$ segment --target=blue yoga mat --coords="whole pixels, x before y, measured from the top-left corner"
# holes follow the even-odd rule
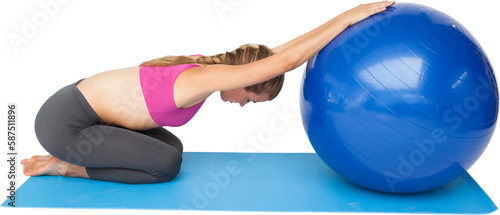
[[[49,176],[31,177],[18,189],[16,207],[69,208],[102,208],[188,210],[299,212],[374,212],[477,213],[489,213],[498,209],[489,197],[467,173],[447,185],[431,191],[415,194],[390,194],[372,191],[356,186],[338,176],[323,163],[315,153],[206,153],[185,152],[181,172],[174,181],[160,184],[134,185],[90,180],[86,179]],[[1,206],[7,206],[7,201]]]

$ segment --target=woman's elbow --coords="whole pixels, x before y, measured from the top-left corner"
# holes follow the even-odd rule
[[[283,65],[282,66],[286,73],[287,72],[293,70],[302,65],[303,63],[302,61],[295,59],[297,58],[291,57],[293,58],[289,58],[283,61]]]
[[[297,49],[288,49],[284,50],[279,54],[280,56],[278,60],[280,66],[279,66],[283,73],[290,71],[302,65],[304,62],[303,56],[299,52],[295,51],[293,51]]]
[[[291,56],[289,56],[283,55],[277,62],[278,73],[280,73],[277,75],[283,74],[294,69],[301,65],[297,65],[297,60],[294,60],[295,58]]]

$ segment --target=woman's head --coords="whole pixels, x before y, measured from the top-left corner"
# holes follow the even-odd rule
[[[232,51],[211,56],[201,56],[197,58],[194,58],[186,56],[167,56],[142,63],[141,66],[145,65],[152,66],[166,66],[182,64],[209,64],[207,65],[215,64],[238,65],[246,64],[260,60],[273,55],[273,50],[264,45],[250,44],[245,44]],[[256,102],[273,100],[279,93],[283,85],[284,80],[284,76],[283,74],[267,81],[246,87],[246,88],[220,92],[222,100],[240,103],[241,106],[251,101]]]

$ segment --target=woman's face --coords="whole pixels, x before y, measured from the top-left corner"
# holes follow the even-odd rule
[[[258,95],[252,92],[248,92],[243,88],[239,88],[241,89],[237,89],[225,91],[221,91],[220,93],[221,99],[225,102],[230,101],[228,102],[234,103],[232,102],[239,103],[242,108],[245,105],[249,102],[255,102],[253,103],[259,102],[263,102],[268,100],[269,96],[267,93],[263,93]]]

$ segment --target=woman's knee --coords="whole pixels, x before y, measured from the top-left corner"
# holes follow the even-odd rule
[[[182,142],[179,138],[168,131],[165,130],[165,133],[167,133],[165,142],[176,149],[182,154],[183,150],[183,146]]]
[[[173,136],[170,136],[166,142],[169,145],[173,147],[179,152],[182,154],[183,152],[183,145],[181,140],[175,136],[171,135]]]
[[[176,139],[178,140],[171,145],[178,150],[182,155],[183,151],[183,145],[180,139]]]
[[[171,155],[170,156],[166,156],[162,159],[161,163],[158,164],[159,168],[158,173],[159,171],[158,178],[159,182],[166,182],[174,180],[179,173],[180,171],[182,161],[182,157],[180,153],[171,153]]]

